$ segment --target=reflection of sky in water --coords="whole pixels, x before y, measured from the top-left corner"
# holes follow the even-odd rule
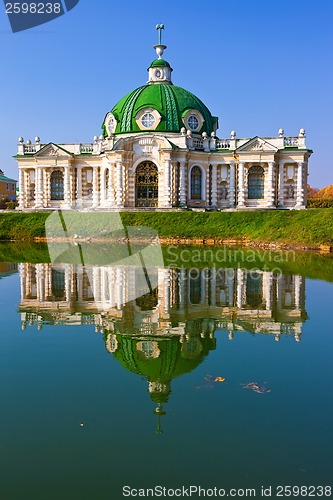
[[[54,268],[23,265],[20,273],[0,280],[1,337],[0,390],[2,405],[0,420],[2,428],[0,455],[3,478],[0,489],[3,498],[36,498],[60,498],[65,487],[67,498],[121,498],[121,487],[127,483],[136,487],[198,483],[226,487],[246,487],[276,484],[330,484],[332,457],[332,384],[331,354],[333,345],[330,312],[333,284],[286,275],[279,279],[269,273],[249,274],[243,271],[202,280],[200,273],[184,271],[177,273],[157,272],[157,287],[153,293],[127,302],[130,285],[123,274],[122,280],[106,281],[101,270],[88,277],[58,265]],[[260,394],[241,386],[254,381],[270,389],[270,393]],[[226,378],[225,382],[204,387],[207,376]],[[160,424],[163,434],[154,434]]]

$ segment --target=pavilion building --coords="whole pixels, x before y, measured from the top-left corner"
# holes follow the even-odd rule
[[[155,46],[157,57],[148,68],[148,82],[124,96],[104,117],[101,137],[95,136],[91,144],[78,143],[68,144],[42,143],[37,136],[34,143],[20,137],[16,156],[19,172],[19,210],[81,209],[85,210],[178,209],[186,208],[199,209],[294,208],[301,209],[306,207],[306,191],[308,171],[308,160],[312,152],[305,145],[305,131],[302,127],[296,137],[286,137],[282,128],[276,137],[237,138],[235,130],[225,139],[217,136],[218,120],[198,97],[190,92],[172,83],[172,66],[162,57],[166,46],[160,42]]]

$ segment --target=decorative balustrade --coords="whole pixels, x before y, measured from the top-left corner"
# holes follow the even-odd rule
[[[193,139],[193,148],[196,149],[203,150],[204,148],[203,140],[197,139]]]
[[[36,145],[34,144],[29,144],[31,145],[27,144],[29,145],[24,145],[24,154],[35,153],[36,153]]]
[[[299,138],[297,137],[285,137],[284,140],[284,146],[287,147],[298,147],[299,145]]]
[[[230,149],[230,141],[227,139],[221,139],[216,141],[216,149]]]
[[[92,153],[93,151],[93,144],[81,144],[80,147],[80,153],[84,153],[82,154],[88,153]]]

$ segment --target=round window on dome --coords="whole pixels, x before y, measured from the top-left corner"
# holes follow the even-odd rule
[[[146,128],[152,128],[155,124],[155,118],[153,114],[151,113],[146,113],[142,116],[141,121],[142,125]]]
[[[187,121],[188,123],[188,125],[191,131],[194,131],[198,129],[199,127],[199,122],[198,118],[194,115],[190,115]]]

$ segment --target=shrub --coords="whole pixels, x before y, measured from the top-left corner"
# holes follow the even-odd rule
[[[12,200],[5,202],[5,206],[6,210],[15,210],[18,205],[18,202],[13,200]]]
[[[309,199],[307,204],[308,208],[333,208],[333,199],[327,198],[315,198],[313,199]]]

